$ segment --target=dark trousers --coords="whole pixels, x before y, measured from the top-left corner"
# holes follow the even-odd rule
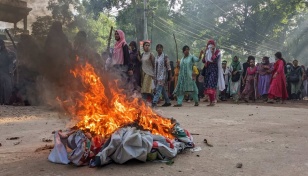
[[[225,99],[229,98],[229,96],[227,92],[228,88],[228,85],[224,85],[226,86],[225,89],[221,92],[220,96],[221,100],[227,100]]]

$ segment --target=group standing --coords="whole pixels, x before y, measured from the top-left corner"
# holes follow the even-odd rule
[[[176,99],[176,103],[173,107],[182,107],[185,96],[188,101],[193,100],[195,106],[199,106],[200,98],[207,97],[209,102],[208,106],[215,106],[218,100],[225,101],[231,97],[237,104],[241,99],[245,102],[254,101],[261,99],[266,102],[271,103],[278,101],[285,104],[285,100],[290,99],[297,100],[308,96],[308,82],[307,77],[308,71],[295,60],[291,63],[286,63],[280,52],[275,53],[276,63],[270,63],[270,58],[266,56],[262,58],[261,62],[256,64],[256,58],[253,56],[249,56],[246,62],[242,64],[237,56],[234,56],[229,66],[226,60],[222,61],[221,53],[214,40],[209,40],[206,44],[205,48],[201,50],[198,57],[191,54],[189,45],[182,48],[183,58],[175,62],[175,66],[164,51],[164,47],[161,43],[155,47],[156,53],[151,53],[151,43],[147,41],[142,42],[143,54],[138,49],[137,42],[132,41],[128,44],[125,38],[125,33],[121,30],[116,30],[114,36],[115,40],[115,44],[112,52],[104,63],[100,63],[101,58],[100,55],[91,50],[87,43],[87,36],[85,32],[81,31],[77,33],[72,48],[62,31],[60,24],[54,22],[44,48],[49,58],[68,58],[77,56],[81,62],[85,62],[85,59],[89,60],[92,65],[99,65],[98,68],[103,68],[109,72],[115,72],[118,77],[129,92],[140,93],[143,100],[147,102],[151,103],[152,107],[157,107],[160,101],[164,101],[163,107],[171,106],[171,100]],[[0,104],[9,104],[11,95],[13,91],[13,87],[10,67],[13,63],[14,55],[7,50],[3,41],[1,39],[0,44]],[[198,69],[196,64],[203,62],[203,69]],[[60,33],[63,36],[54,38],[49,36]],[[63,40],[61,48],[53,44],[58,43]],[[48,79],[56,78],[57,74],[51,74]],[[54,61],[50,64],[57,65],[56,59],[50,59]],[[70,64],[66,62],[63,67]],[[60,87],[64,83],[59,83]]]
[[[142,55],[137,49],[136,42],[132,41],[129,45],[128,80],[133,83],[134,91],[140,92],[144,100],[151,102],[152,107],[156,107],[160,100],[164,100],[163,106],[171,106],[171,99],[176,98],[177,102],[174,106],[179,107],[183,106],[183,101],[186,95],[195,102],[194,106],[198,106],[200,98],[207,96],[209,101],[208,106],[215,106],[218,100],[225,101],[231,97],[237,104],[241,99],[245,102],[254,101],[261,99],[266,102],[273,103],[277,100],[284,104],[286,99],[298,99],[308,95],[308,84],[305,67],[298,65],[298,61],[294,60],[292,64],[287,64],[283,58],[280,52],[275,53],[276,63],[270,63],[270,58],[266,56],[263,57],[260,63],[256,63],[256,58],[253,56],[249,56],[246,62],[242,64],[237,56],[234,56],[230,65],[228,66],[227,61],[221,59],[221,53],[214,40],[209,40],[204,49],[201,50],[199,57],[191,55],[189,46],[183,46],[183,58],[178,61],[173,69],[171,69],[169,57],[163,51],[164,47],[161,43],[156,46],[156,55],[150,51],[151,44],[147,41],[143,43],[143,51]],[[119,38],[116,33],[116,40],[126,40],[120,38],[125,36],[123,31],[118,30]],[[196,68],[195,64],[202,61],[204,68],[200,71]],[[170,92],[170,82],[173,82],[173,91]],[[120,54],[125,58],[125,51]]]

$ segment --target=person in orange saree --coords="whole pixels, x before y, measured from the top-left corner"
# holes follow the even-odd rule
[[[284,70],[286,63],[282,56],[281,52],[277,52],[275,55],[276,61],[275,65],[274,63],[274,68],[272,73],[273,75],[272,77],[268,95],[268,103],[274,103],[274,99],[277,98],[281,99],[281,103],[285,103],[285,101],[288,97],[288,95],[286,87],[286,78]]]

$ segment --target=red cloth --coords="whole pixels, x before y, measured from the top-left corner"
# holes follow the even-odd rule
[[[209,96],[210,102],[214,102],[216,98],[216,89],[214,89],[208,88],[210,89],[206,89],[204,93]]]
[[[215,46],[216,46],[216,44],[214,40],[212,39],[210,39],[207,44],[207,47],[211,44]]]
[[[275,64],[274,66],[273,75],[270,86],[269,91],[269,93],[270,97],[274,97],[281,98],[284,100],[288,98],[288,95],[286,87],[286,77],[284,71],[284,64],[283,60],[278,60]],[[274,75],[276,74],[276,76],[274,79]]]

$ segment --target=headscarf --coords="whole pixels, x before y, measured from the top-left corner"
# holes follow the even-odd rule
[[[284,67],[287,63],[286,62],[282,57],[282,53],[281,52],[277,52],[276,54],[275,52],[275,55],[278,59],[283,61],[284,65]]]
[[[120,40],[115,43],[114,48],[112,60],[112,65],[118,64],[123,65],[124,63],[124,56],[123,47],[126,43],[125,36],[124,32],[121,30],[117,30],[115,31],[119,34]]]
[[[137,52],[137,45],[136,41],[131,41],[129,45],[135,46],[134,47],[133,52]]]
[[[238,59],[236,62],[233,58],[231,65],[233,69],[233,71],[239,71],[235,69],[239,68],[238,67],[240,63]],[[236,55],[234,58],[238,58]]]
[[[264,64],[265,65],[269,65],[270,64],[269,57],[263,57],[264,61],[265,61]]]
[[[87,41],[87,36],[86,32],[82,31],[79,31],[76,35],[74,39],[74,48],[76,49],[80,49],[80,47],[84,47],[86,45]]]
[[[205,60],[208,62],[213,62],[212,59],[212,54],[211,49],[216,46],[215,41],[213,40],[209,40],[207,44],[206,49]],[[214,52],[215,54],[216,50],[216,48]]]
[[[135,41],[131,41],[129,45],[129,46],[133,46],[134,48],[133,50],[129,51],[130,57],[130,64],[131,64],[135,65],[138,60],[138,58],[137,60],[138,56],[137,43]]]

